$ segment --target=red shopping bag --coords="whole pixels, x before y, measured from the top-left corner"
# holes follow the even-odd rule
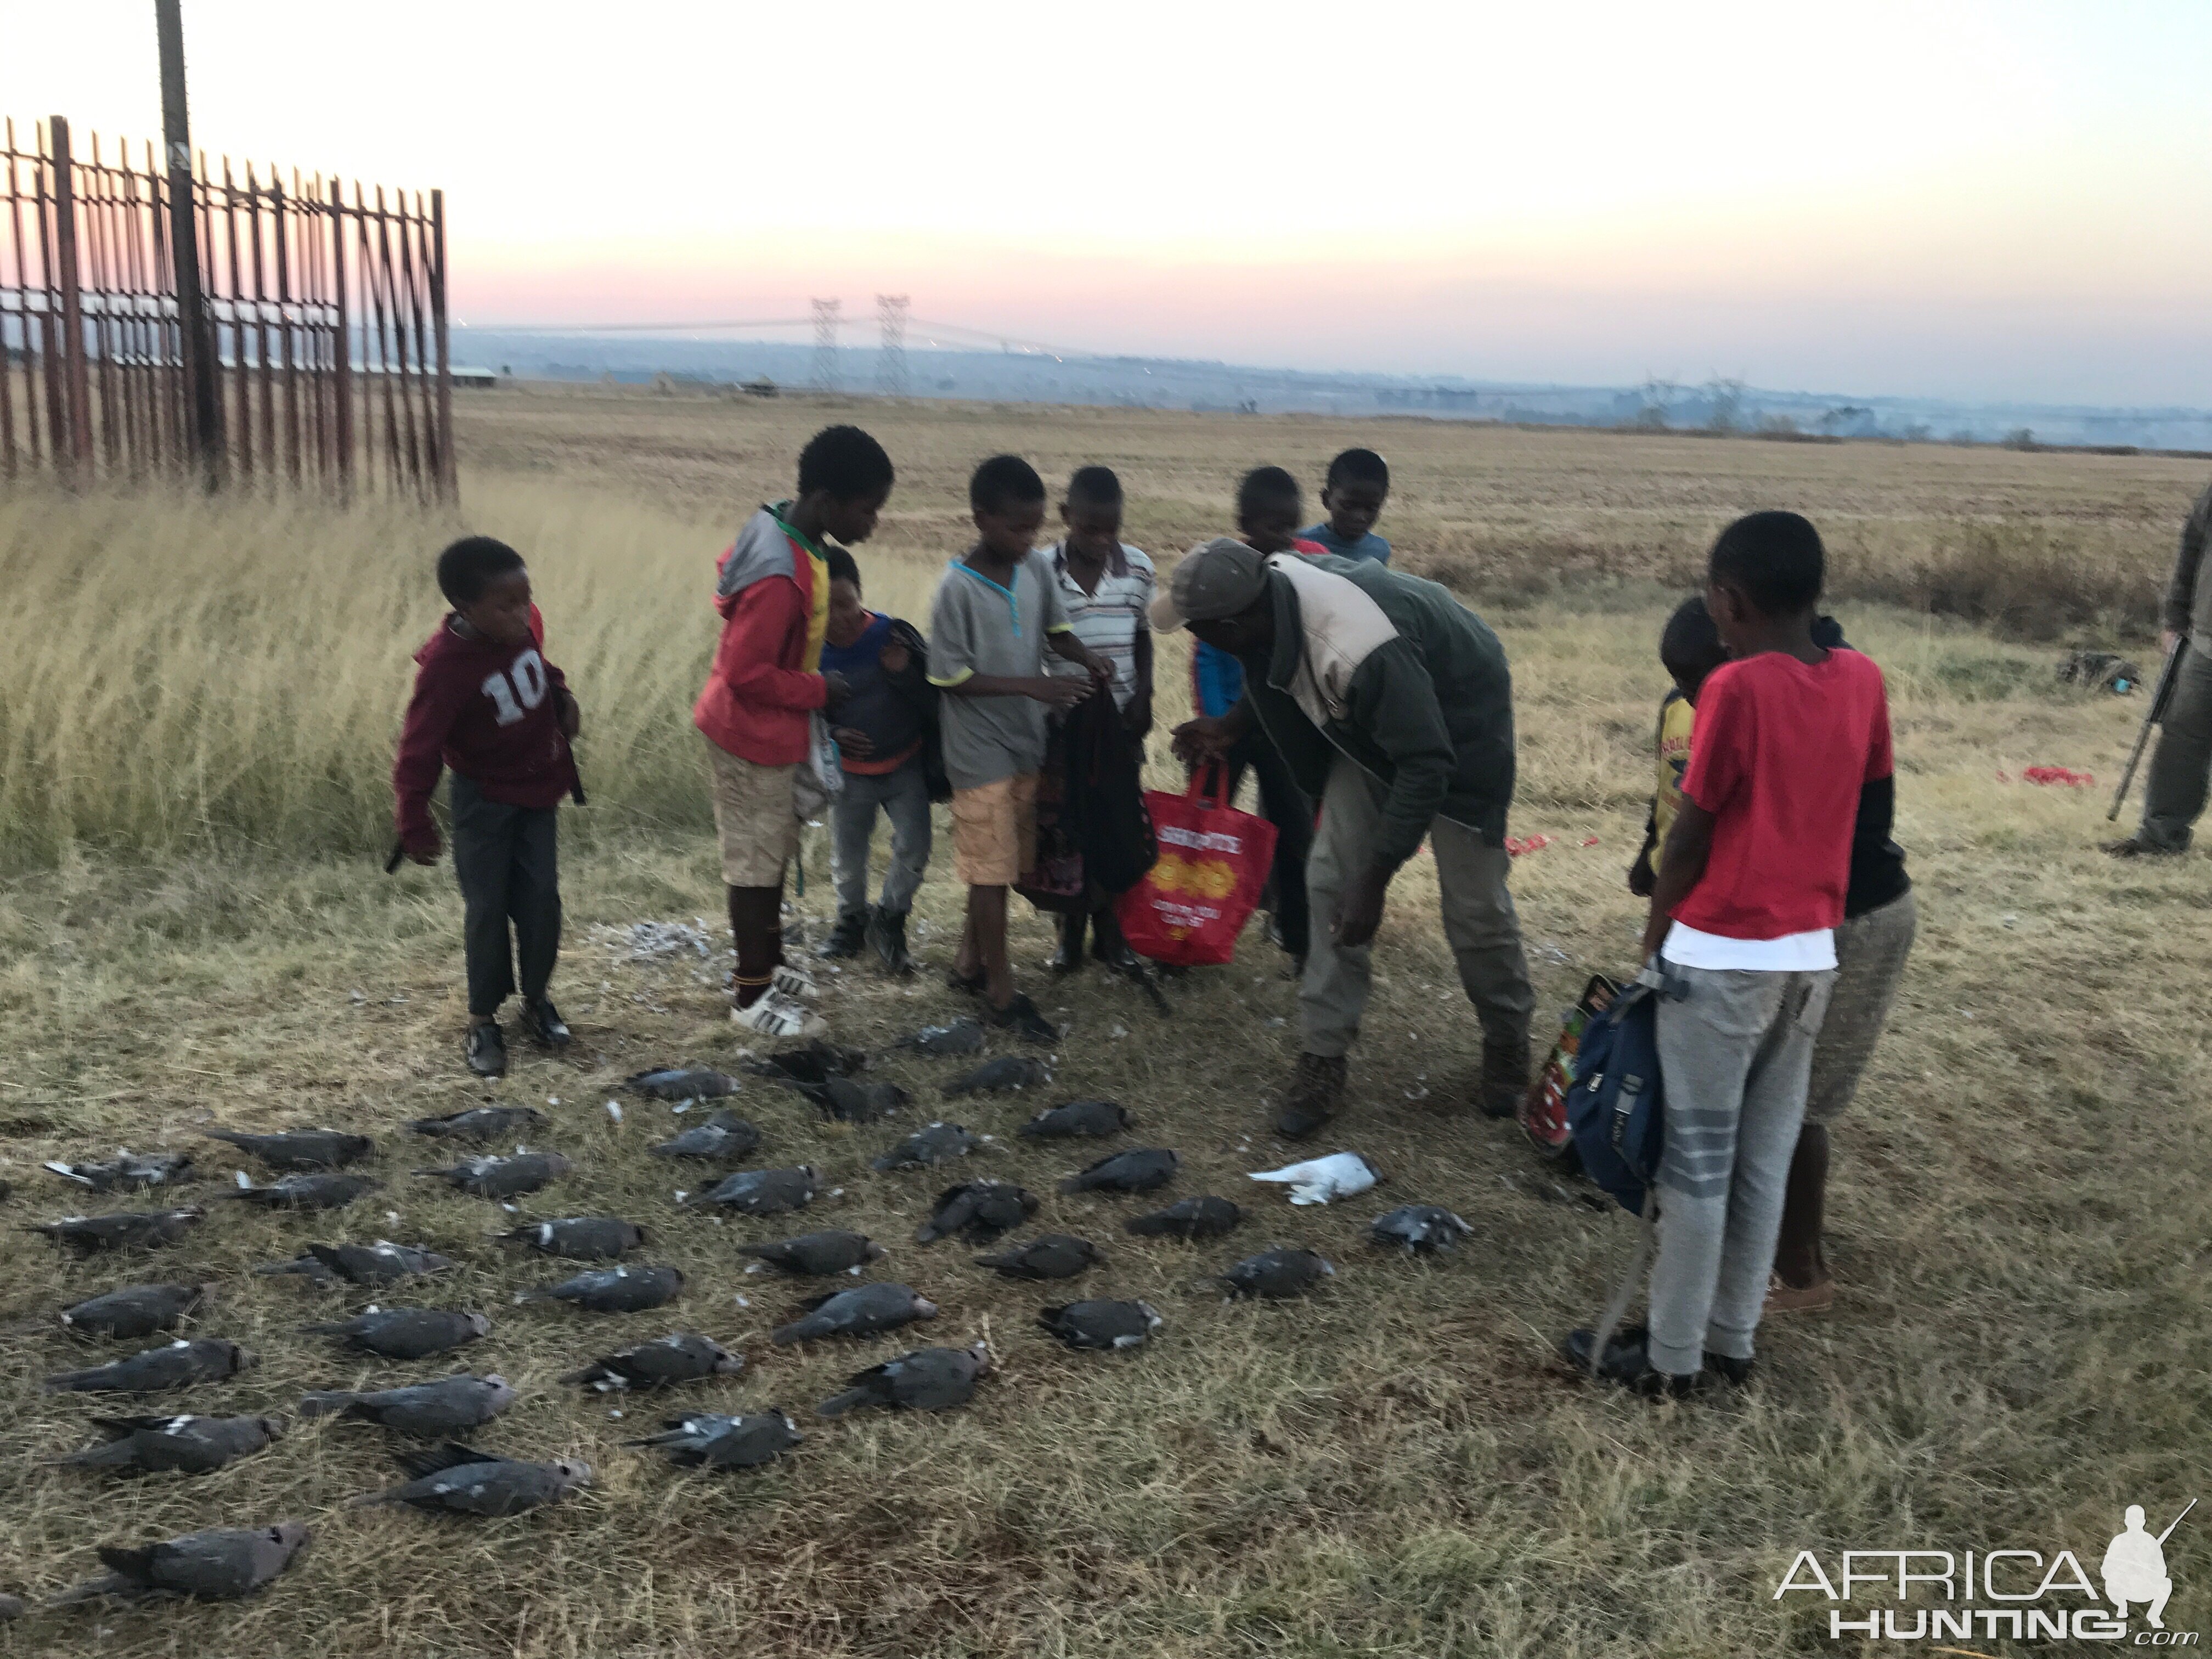
[[[1159,856],[1147,874],[1118,900],[1118,920],[1130,947],[1146,958],[1176,966],[1219,965],[1231,961],[1237,939],[1258,901],[1270,871],[1278,831],[1267,820],[1222,804],[1218,793],[1207,796],[1208,781],[1218,793],[1218,768],[1194,774],[1187,794],[1148,790],[1144,799],[1154,826]]]

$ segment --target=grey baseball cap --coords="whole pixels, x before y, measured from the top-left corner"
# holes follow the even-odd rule
[[[1174,569],[1168,591],[1156,598],[1150,610],[1151,624],[1156,631],[1169,632],[1182,629],[1188,622],[1216,620],[1238,615],[1254,605],[1266,590],[1265,556],[1239,540],[1224,537],[1213,538],[1189,550]]]

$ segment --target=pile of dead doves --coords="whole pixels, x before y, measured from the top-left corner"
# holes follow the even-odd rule
[[[517,1399],[502,1376],[463,1372],[385,1389],[307,1393],[298,1415],[368,1424],[422,1444],[394,1457],[400,1481],[350,1502],[466,1516],[508,1516],[558,1499],[592,1480],[588,1464],[511,1458],[469,1443]],[[309,1245],[304,1255],[254,1270],[379,1298],[357,1315],[302,1326],[354,1354],[418,1363],[461,1351],[490,1334],[486,1314],[409,1304],[409,1287],[454,1265],[432,1248],[380,1242]],[[628,1089],[702,1115],[651,1151],[709,1171],[681,1200],[760,1219],[805,1209],[817,1191],[808,1166],[715,1169],[751,1160],[763,1136],[733,1109],[710,1107],[739,1091],[735,1078],[686,1066],[636,1073]],[[100,1548],[106,1572],[54,1597],[53,1606],[113,1598],[238,1598],[264,1587],[309,1543],[309,1528],[287,1521],[255,1528],[204,1530],[151,1545]],[[592,1216],[528,1222],[494,1236],[545,1257],[586,1265],[568,1277],[515,1294],[515,1304],[553,1301],[593,1314],[639,1314],[675,1302],[684,1288],[678,1269],[631,1260],[649,1243],[645,1230],[624,1219]],[[91,1417],[101,1441],[58,1462],[91,1472],[206,1474],[267,1449],[286,1431],[282,1419],[170,1413]],[[240,1174],[222,1197],[253,1206],[307,1212],[343,1209],[382,1184],[355,1169],[376,1151],[368,1137],[323,1127],[257,1134],[209,1128],[266,1170],[262,1185]],[[560,1153],[521,1150],[505,1157],[467,1149],[532,1137],[549,1123],[534,1107],[484,1105],[409,1125],[453,1159],[411,1174],[501,1202],[538,1192],[570,1169]],[[868,1407],[942,1411],[967,1402],[992,1366],[988,1346],[920,1347],[858,1372],[815,1409],[825,1419]],[[125,1398],[160,1395],[233,1376],[257,1361],[234,1341],[199,1335],[48,1377],[47,1389]],[[734,1471],[766,1465],[803,1439],[791,1417],[771,1409],[757,1414],[680,1414],[630,1445],[658,1450],[684,1468]],[[896,1085],[860,1081],[865,1055],[817,1042],[745,1064],[847,1123],[873,1123],[911,1104]],[[906,1283],[866,1281],[801,1300],[769,1340],[778,1345],[881,1335],[936,1316],[936,1305]],[[219,1299],[216,1285],[138,1282],[90,1296],[58,1316],[75,1337],[122,1345],[163,1337]],[[588,1390],[655,1390],[742,1370],[744,1358],[703,1336],[680,1332],[607,1352],[560,1379]],[[1011,1181],[975,1179],[944,1188],[913,1237],[921,1245],[957,1237],[976,1248],[996,1246],[1037,1214],[1040,1199]],[[72,1216],[29,1228],[87,1257],[175,1245],[205,1216],[198,1206]],[[1148,1303],[1100,1297],[1042,1307],[1039,1324],[1073,1349],[1138,1349],[1164,1322]],[[854,1231],[821,1231],[737,1246],[763,1270],[805,1279],[858,1275],[886,1250]],[[1069,1280],[1105,1261],[1097,1245],[1048,1231],[974,1257],[976,1266],[1024,1281]],[[161,1192],[195,1178],[190,1155],[120,1153],[108,1161],[45,1167],[99,1194]],[[1235,1262],[1218,1276],[1231,1296],[1299,1297],[1335,1270],[1311,1250],[1275,1247]],[[1113,1152],[1059,1182],[1060,1193],[1151,1194],[1175,1180],[1181,1159],[1164,1147]],[[1341,1152],[1253,1177],[1288,1185],[1292,1203],[1323,1202],[1372,1188],[1378,1177],[1357,1153]],[[1128,1232],[1195,1241],[1225,1236],[1244,1218],[1237,1203],[1204,1194],[1127,1220]],[[1113,1139],[1135,1126],[1115,1102],[1082,1098],[1041,1109],[1018,1129],[1030,1139]],[[939,1121],[904,1137],[871,1162],[878,1173],[926,1169],[967,1157],[991,1139]],[[1412,1253],[1448,1249],[1469,1229],[1447,1209],[1410,1204],[1371,1224],[1377,1243]],[[1050,1077],[1037,1058],[987,1060],[942,1086],[950,1098],[1038,1088]],[[898,1048],[948,1060],[980,1054],[983,1028],[963,1019],[905,1038]],[[0,1596],[0,1617],[22,1613],[21,1600]]]

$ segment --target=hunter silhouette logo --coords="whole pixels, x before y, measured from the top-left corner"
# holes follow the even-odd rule
[[[2130,1505],[2124,1515],[2124,1531],[2112,1538],[2100,1567],[2106,1598],[2112,1603],[2119,1618],[2126,1619],[2130,1602],[2147,1602],[2146,1620],[2154,1630],[2164,1630],[2163,1613],[2174,1587],[2166,1568],[2162,1546],[2197,1501],[2192,1498],[2175,1521],[2154,1538],[2144,1532],[2145,1512],[2140,1505]]]

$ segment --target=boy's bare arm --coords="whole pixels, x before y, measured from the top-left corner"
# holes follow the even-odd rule
[[[1704,874],[1711,850],[1714,816],[1685,796],[1680,804],[1664,846],[1639,954],[1647,962],[1664,941],[1673,909],[1686,898]]]
[[[1091,681],[1043,677],[1034,678],[971,674],[956,683],[939,687],[945,695],[957,696],[1007,696],[1029,697],[1059,708],[1069,708],[1090,695],[1094,688]]]
[[[1095,681],[1102,684],[1110,683],[1115,673],[1109,661],[1085,646],[1072,630],[1062,629],[1048,635],[1047,644],[1055,654],[1066,660],[1076,663],[1087,669]]]

